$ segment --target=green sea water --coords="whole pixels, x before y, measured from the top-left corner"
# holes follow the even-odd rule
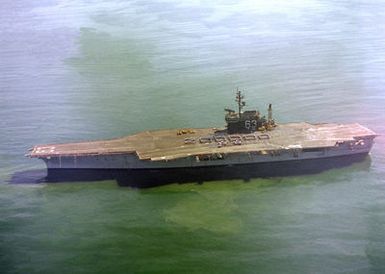
[[[144,1],[48,0],[35,2],[3,0],[0,7],[0,273],[385,273],[385,90],[385,1],[319,1],[313,0],[277,1],[174,1]],[[234,91],[238,87],[244,91],[249,107],[264,110],[269,102],[273,104],[275,119],[280,122],[292,121],[361,123],[380,134],[370,156],[364,162],[314,175],[262,179],[173,184],[147,189],[120,187],[113,181],[44,183],[45,167],[42,161],[23,157],[27,149],[37,144],[113,138],[148,129],[191,127],[219,127],[224,125],[223,107],[234,105]]]

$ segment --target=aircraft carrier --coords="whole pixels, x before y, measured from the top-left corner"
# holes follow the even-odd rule
[[[227,124],[225,128],[195,128],[151,130],[116,139],[74,143],[37,145],[30,149],[27,156],[44,160],[47,166],[47,180],[83,180],[99,178],[115,178],[122,184],[146,186],[171,182],[180,182],[260,177],[289,175],[318,172],[326,169],[348,165],[352,163],[364,160],[372,147],[376,133],[357,123],[347,124],[325,123],[310,124],[305,122],[280,124],[274,122],[271,103],[267,111],[267,117],[263,116],[256,110],[242,111],[246,104],[240,90],[236,92],[237,111],[226,108],[225,120]]]

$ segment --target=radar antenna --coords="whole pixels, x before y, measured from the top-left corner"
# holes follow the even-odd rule
[[[243,101],[244,97],[241,93],[241,92],[237,87],[236,97],[235,101],[237,102],[238,106],[238,111],[239,117],[241,117],[241,113],[242,109],[246,104],[246,103],[247,102]]]

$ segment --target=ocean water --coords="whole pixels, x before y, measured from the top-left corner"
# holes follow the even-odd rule
[[[0,7],[0,273],[385,273],[385,138],[385,1],[280,0],[198,1],[122,1],[70,0],[20,1],[2,0]],[[273,104],[275,118],[280,122],[300,121],[319,122],[359,122],[380,134],[369,158],[362,163],[313,175],[242,181],[225,181],[168,185],[149,189],[120,188],[115,181],[44,183],[45,167],[40,160],[24,158],[27,149],[36,144],[114,138],[147,129],[224,126],[223,108],[234,104],[234,91],[238,87],[244,91],[249,107],[256,107],[263,111],[269,102]]]

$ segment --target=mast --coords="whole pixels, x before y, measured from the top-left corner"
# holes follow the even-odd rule
[[[273,116],[272,111],[272,104],[269,104],[268,111],[268,123],[271,123],[273,121],[273,117],[272,114]]]
[[[241,117],[241,113],[242,109],[246,104],[246,103],[247,102],[243,101],[244,97],[241,93],[241,92],[237,87],[236,97],[235,101],[237,102],[238,106],[238,111],[239,117]]]

